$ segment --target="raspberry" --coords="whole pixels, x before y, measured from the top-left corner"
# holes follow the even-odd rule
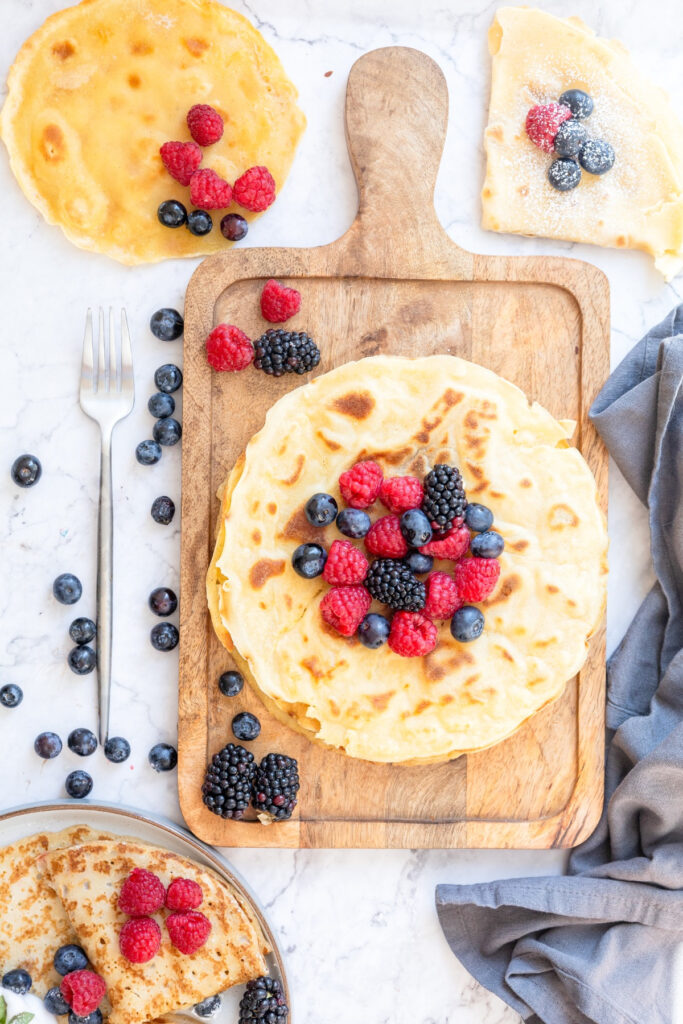
[[[330,548],[323,572],[323,577],[326,582],[335,585],[350,585],[362,583],[367,573],[368,567],[368,561],[364,554],[349,541],[334,540]]]
[[[200,912],[192,910],[185,912],[177,912],[168,916],[166,924],[172,944],[183,954],[191,955],[203,946],[206,942],[212,927],[211,922]]]
[[[100,1004],[106,992],[106,984],[100,976],[89,970],[77,970],[66,975],[61,982],[60,989],[61,994],[72,1009],[74,1014],[80,1017],[85,1017],[94,1012]]]
[[[411,509],[421,507],[424,496],[424,492],[421,482],[415,477],[408,476],[404,477],[396,477],[385,479],[382,483],[379,494],[380,500],[390,512],[398,514]]]
[[[206,168],[195,171],[190,180],[190,195],[191,201],[194,206],[205,210],[222,209],[230,205],[232,198],[232,187],[213,170]]]
[[[160,148],[160,153],[163,164],[170,175],[184,186],[188,186],[192,176],[201,163],[202,155],[200,148],[194,143],[188,142],[170,141],[163,144]]]
[[[320,605],[320,609],[323,620],[343,636],[352,636],[369,610],[371,603],[371,596],[363,586],[357,586],[340,587],[330,590],[323,598]]]
[[[410,657],[423,656],[433,651],[437,643],[437,628],[426,615],[419,612],[399,611],[393,616],[388,643],[391,650],[404,657]]]
[[[166,907],[173,911],[184,911],[196,909],[203,901],[203,893],[200,885],[191,879],[181,878],[175,878],[169,885],[166,895]]]
[[[292,317],[299,311],[301,304],[301,295],[297,290],[283,285],[274,279],[269,279],[263,287],[260,300],[262,316],[270,322],[277,323],[285,322]]]
[[[534,145],[549,153],[553,151],[555,138],[561,124],[572,116],[571,111],[568,106],[554,102],[533,106],[527,114],[525,125],[527,135]]]
[[[131,917],[142,917],[156,912],[164,906],[166,895],[165,889],[159,878],[154,874],[144,869],[135,868],[123,883],[119,897],[118,906],[121,911]]]
[[[457,525],[442,538],[433,540],[418,549],[422,553],[437,558],[456,561],[464,555],[470,544],[470,534],[468,529],[461,525]]]
[[[149,917],[141,917],[129,920],[123,925],[119,937],[119,946],[122,954],[130,963],[144,963],[150,961],[159,950],[161,942],[161,929],[155,920]]]
[[[205,104],[197,104],[191,107],[187,115],[187,124],[193,139],[201,146],[212,145],[222,137],[224,128],[224,123],[220,114],[212,106]]]
[[[425,615],[433,619],[442,620],[450,619],[462,603],[458,595],[458,591],[454,580],[445,572],[437,571],[430,574],[425,583],[427,594],[426,602],[423,610]]]
[[[368,460],[356,464],[349,470],[340,475],[339,484],[342,495],[349,506],[353,508],[367,508],[372,505],[377,498],[381,487],[383,476],[381,468],[375,461]]]
[[[482,601],[492,593],[500,575],[500,564],[496,558],[471,557],[463,559],[456,564],[454,576],[459,598],[461,604],[468,604]]]
[[[400,519],[397,515],[386,515],[375,521],[365,537],[365,544],[369,553],[385,558],[403,558],[408,552],[408,546],[401,530]]]
[[[245,171],[234,183],[234,199],[241,207],[254,212],[260,212],[268,208],[273,202],[276,196],[276,185],[272,176],[265,166],[255,166]]]
[[[242,370],[252,362],[254,355],[253,345],[247,336],[239,329],[233,325],[219,324],[209,335],[206,341],[207,360],[212,367],[219,371],[229,371],[234,372]]]

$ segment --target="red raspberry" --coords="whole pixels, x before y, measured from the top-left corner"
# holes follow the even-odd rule
[[[453,528],[442,538],[433,540],[419,548],[420,552],[438,558],[456,561],[463,556],[470,546],[470,534],[468,529],[461,525]]]
[[[119,946],[122,954],[130,963],[144,963],[150,961],[159,950],[161,942],[161,929],[155,920],[149,917],[141,917],[129,920],[123,925],[119,937]]]
[[[354,546],[351,542],[335,540],[330,547],[323,572],[323,577],[325,581],[333,585],[350,585],[362,583],[366,576],[368,569],[368,561],[363,552]]]
[[[371,596],[363,586],[357,585],[331,589],[322,599],[320,609],[323,620],[343,636],[352,636],[369,610],[371,603]]]
[[[207,104],[197,104],[191,107],[187,115],[187,124],[193,139],[201,146],[212,145],[222,137],[224,128],[223,118],[214,108]]]
[[[365,537],[365,544],[367,549],[371,554],[386,558],[403,558],[408,552],[408,546],[400,528],[400,518],[396,515],[386,515],[375,521]]]
[[[85,1017],[94,1012],[99,1006],[106,992],[106,984],[100,976],[92,971],[83,969],[69,973],[61,981],[60,990],[61,994],[72,1009],[75,1015],[79,1017]]]
[[[462,605],[455,582],[446,572],[437,571],[430,574],[425,583],[427,591],[427,599],[423,610],[425,615],[433,619],[442,620],[450,619],[458,608]]]
[[[382,483],[379,494],[380,500],[390,512],[398,514],[408,510],[421,507],[424,496],[424,491],[421,483],[418,478],[410,476],[396,477],[385,479]]]
[[[269,279],[263,287],[260,300],[262,316],[271,323],[279,323],[287,321],[299,311],[301,304],[301,295],[297,290],[283,285],[274,279]]]
[[[377,498],[380,490],[383,477],[382,469],[375,461],[367,460],[356,464],[349,470],[340,475],[339,484],[342,496],[350,507],[363,509],[371,506]]]
[[[199,166],[202,159],[202,154],[199,146],[192,142],[169,141],[160,146],[160,153],[163,164],[170,175],[184,186],[188,186],[192,176]]]
[[[211,922],[200,912],[192,910],[185,912],[177,912],[168,916],[166,924],[172,944],[183,954],[190,955],[194,953],[206,943],[212,927]]]
[[[456,564],[454,574],[455,581],[461,604],[468,604],[482,601],[492,593],[500,575],[500,564],[497,559],[489,558],[472,557],[463,559]]]
[[[191,201],[194,206],[205,210],[222,209],[229,206],[232,200],[232,186],[211,169],[206,168],[195,171],[190,180],[190,195]]]
[[[207,360],[215,370],[236,372],[242,370],[252,362],[254,357],[253,345],[247,336],[239,329],[233,325],[219,324],[209,335],[206,341]]]
[[[203,901],[203,892],[201,886],[193,880],[184,878],[176,878],[170,883],[166,895],[166,907],[173,911],[184,911],[196,909]]]
[[[131,917],[142,917],[156,912],[164,906],[166,895],[165,889],[159,878],[153,873],[141,868],[135,868],[123,883],[118,900],[119,910]]]
[[[438,634],[436,627],[427,616],[419,612],[397,611],[393,617],[388,642],[390,649],[403,657],[411,657],[428,655],[436,647]]]
[[[246,171],[234,182],[234,199],[241,207],[254,212],[260,212],[268,208],[276,198],[276,185],[272,176],[265,166],[254,166]]]
[[[567,106],[554,102],[533,106],[527,114],[525,125],[527,135],[534,144],[546,152],[551,153],[554,148],[555,137],[561,124],[572,116],[571,111]]]

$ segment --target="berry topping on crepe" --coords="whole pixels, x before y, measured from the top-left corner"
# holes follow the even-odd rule
[[[352,585],[362,583],[368,571],[368,561],[364,554],[349,541],[343,541],[335,540],[331,545],[323,571],[323,577],[326,582],[335,585]]]
[[[224,128],[223,118],[214,108],[207,104],[194,104],[187,113],[187,124],[193,138],[198,145],[203,147],[211,145],[219,141],[223,134]]]
[[[452,577],[441,571],[437,571],[430,574],[425,584],[427,597],[424,609],[424,614],[433,619],[442,620],[450,619],[461,604],[456,585]]]
[[[373,598],[398,610],[418,611],[424,608],[426,597],[425,585],[417,579],[404,563],[382,557],[371,564],[366,579],[366,586]]]
[[[198,145],[192,142],[169,141],[160,146],[160,153],[163,164],[170,175],[182,185],[188,186],[193,175],[200,165],[202,158],[202,152]]]
[[[333,588],[322,599],[320,609],[323,620],[343,636],[352,636],[369,610],[371,603],[371,597],[365,587],[359,585]]]
[[[593,110],[593,101],[589,94],[579,89],[568,89],[559,98],[559,104],[569,107],[573,118],[577,120],[582,120],[589,117]]]
[[[122,955],[131,963],[144,963],[150,961],[158,953],[161,943],[161,929],[155,920],[150,917],[131,918],[123,925],[119,937],[119,946]]]
[[[561,124],[554,141],[554,150],[560,157],[577,158],[581,147],[588,137],[586,129],[579,121],[572,118]]]
[[[450,530],[456,522],[462,520],[467,502],[462,477],[457,467],[439,463],[428,473],[424,481],[424,497],[422,509],[428,517],[434,529],[443,532]]]
[[[340,475],[339,484],[342,496],[350,507],[364,509],[370,507],[378,497],[383,479],[383,471],[376,461],[368,460],[357,463],[350,469]]]
[[[558,191],[562,192],[569,191],[576,187],[580,183],[581,177],[581,169],[574,159],[561,158],[552,162],[548,170],[548,179],[551,185]]]
[[[441,538],[437,538],[420,547],[420,553],[444,560],[457,561],[465,554],[470,544],[470,535],[468,529],[462,525],[458,525]]]
[[[386,515],[377,520],[370,528],[365,538],[366,549],[372,554],[384,558],[401,558],[408,554],[408,545],[401,529],[401,521],[397,515]]]
[[[421,482],[417,477],[411,476],[391,477],[383,480],[379,494],[379,499],[389,511],[399,515],[403,512],[421,507],[424,497],[424,490]]]
[[[473,557],[463,559],[456,564],[454,576],[459,598],[462,603],[474,603],[482,601],[488,597],[493,591],[500,575],[500,564],[496,559],[488,558]]]
[[[141,868],[135,868],[123,883],[118,901],[119,910],[131,917],[141,917],[155,913],[164,906],[166,895],[165,889],[159,878],[151,872]]]
[[[191,955],[201,948],[206,942],[211,930],[211,922],[200,912],[192,910],[183,912],[174,912],[166,918],[166,926],[172,943],[182,954]]]
[[[548,153],[553,151],[555,139],[561,124],[572,116],[570,108],[562,104],[554,102],[550,102],[532,107],[527,114],[525,125],[527,135],[533,144]]]
[[[435,649],[438,637],[437,628],[427,616],[418,612],[398,611],[393,618],[388,643],[389,647],[395,653],[404,657],[410,657],[425,656]]]
[[[60,986],[60,993],[69,1005],[76,1016],[81,1017],[86,1017],[98,1008],[106,992],[106,985],[103,979],[97,974],[89,970],[79,970],[66,975],[63,979]]]
[[[194,910],[203,903],[203,892],[201,886],[192,879],[184,878],[174,878],[168,887],[165,904],[168,909],[175,911],[183,911]]]
[[[615,158],[614,150],[608,142],[602,139],[589,139],[581,148],[579,154],[579,161],[582,167],[589,173],[595,175],[602,175],[612,168]]]
[[[232,200],[233,192],[232,187],[212,169],[206,168],[196,171],[192,176],[190,182],[190,197],[193,205],[205,210],[222,209],[229,206]]]

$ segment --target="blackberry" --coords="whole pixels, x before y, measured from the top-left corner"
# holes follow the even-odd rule
[[[254,344],[255,355],[254,366],[268,374],[278,377],[288,373],[305,374],[320,363],[320,352],[312,338],[304,332],[290,332],[279,329],[268,329]]]
[[[224,748],[214,755],[206,771],[202,791],[203,802],[211,812],[227,819],[241,820],[250,801],[252,781],[256,770],[253,754],[238,745],[229,742]]]
[[[462,518],[467,504],[464,486],[460,472],[457,468],[446,464],[439,464],[428,473],[424,481],[424,499],[421,507],[429,519],[440,531],[445,533],[453,527],[455,520]]]
[[[404,563],[390,559],[377,559],[370,567],[364,584],[373,598],[397,610],[418,611],[425,607],[426,597],[425,585],[419,581]]]
[[[297,803],[296,796],[300,787],[297,761],[285,755],[270,752],[262,761],[255,774],[252,784],[252,802],[255,809],[277,820],[284,820],[290,818]]]
[[[268,977],[261,977],[247,983],[245,992],[239,1004],[239,1019],[238,1024],[281,1024],[287,1020],[289,1010],[279,980]]]

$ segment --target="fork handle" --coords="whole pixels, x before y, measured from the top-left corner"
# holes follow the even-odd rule
[[[111,447],[111,431],[102,432],[101,448],[99,512],[98,517],[97,594],[97,656],[99,700],[98,705],[99,741],[103,746],[108,737],[109,727],[113,622],[113,525]]]

